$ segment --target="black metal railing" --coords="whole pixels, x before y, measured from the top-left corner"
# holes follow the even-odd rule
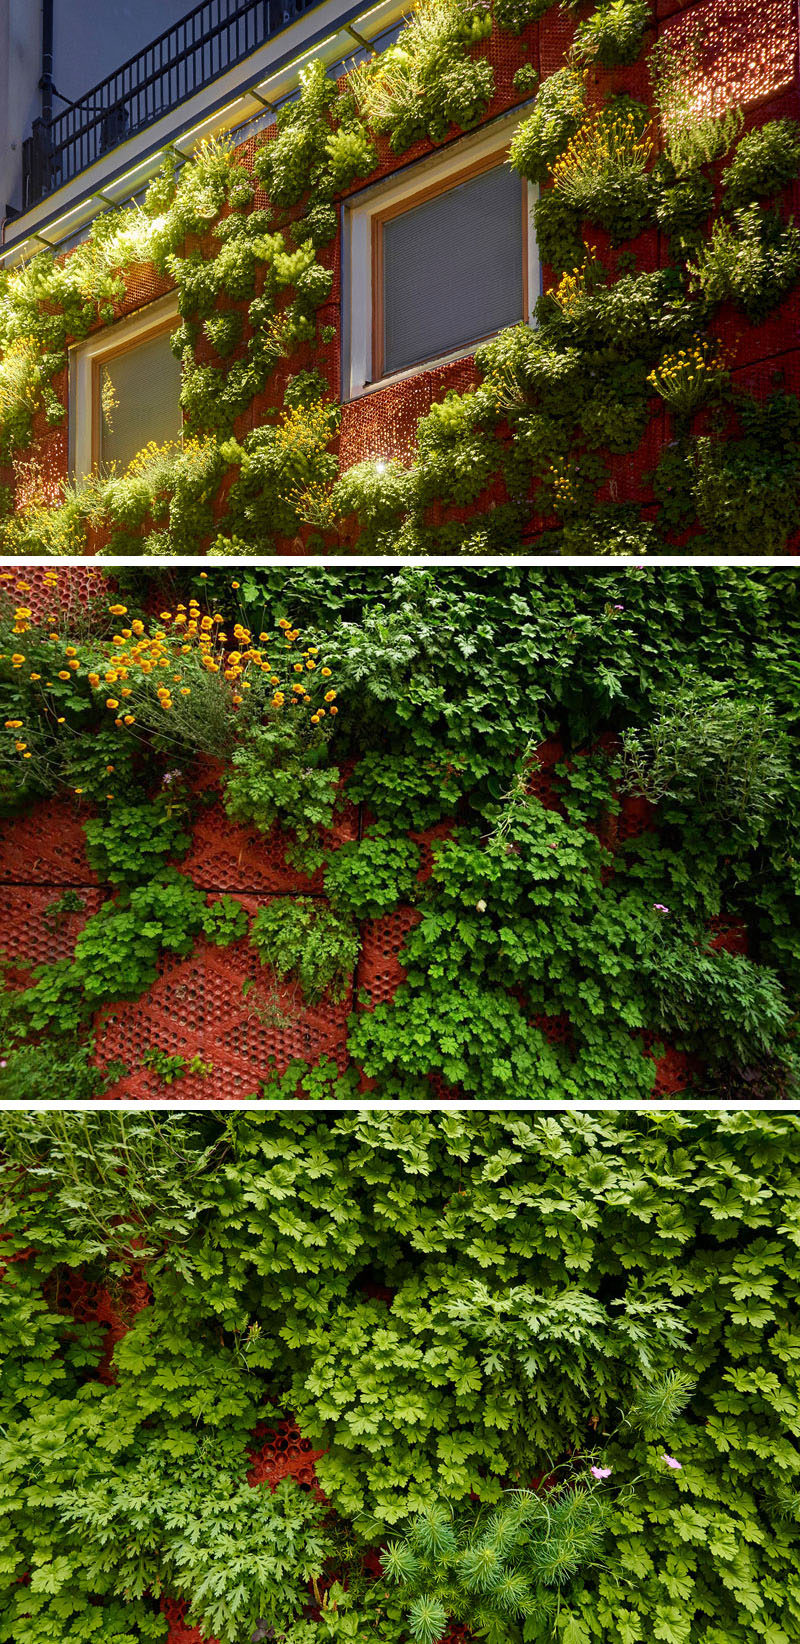
[[[231,68],[292,21],[318,4],[320,0],[203,0],[193,10],[83,96],[49,121],[37,118],[23,146],[23,210],[27,210],[132,135],[147,127]]]

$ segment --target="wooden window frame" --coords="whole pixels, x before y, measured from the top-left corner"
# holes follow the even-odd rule
[[[383,233],[386,223],[470,179],[496,168],[507,159],[510,137],[522,114],[517,109],[512,116],[448,147],[353,197],[345,204],[345,238],[344,243],[347,297],[343,343],[343,401],[350,401],[454,359],[468,357],[494,331],[461,346],[389,373],[384,370]],[[540,264],[533,229],[533,207],[539,191],[520,177],[520,205],[522,216],[523,323],[534,324],[534,306],[541,289]]]
[[[507,146],[473,161],[451,179],[437,184],[432,183],[371,216],[372,295],[372,371],[375,383],[397,376],[404,370],[421,370],[427,363],[425,358],[390,374],[385,371],[385,326],[383,233],[386,223],[406,214],[431,199],[441,197],[474,178],[499,168],[506,158]],[[523,311],[523,323],[530,323],[528,280],[528,185],[520,176],[519,181],[521,224]],[[490,331],[464,345],[465,350],[470,351],[495,333]]]
[[[176,294],[169,294],[126,318],[101,330],[85,341],[74,345],[70,352],[69,406],[70,474],[73,479],[81,479],[98,470],[101,454],[101,390],[103,369],[111,361],[162,334],[175,329],[180,320]]]

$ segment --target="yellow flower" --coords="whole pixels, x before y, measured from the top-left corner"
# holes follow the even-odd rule
[[[62,680],[69,680],[70,674],[68,670],[62,670],[58,672],[58,678]]]
[[[113,698],[106,699],[106,707],[110,710],[114,710],[118,708],[119,704],[118,700]]]
[[[332,670],[327,667],[323,667],[321,671],[321,677],[326,678],[331,677]]]
[[[116,604],[109,607],[110,614],[117,616],[127,615],[127,607],[120,604]]]
[[[26,742],[19,741],[15,741],[15,747],[18,752],[22,752],[27,746]]]
[[[5,722],[5,728],[10,729],[18,729],[22,727],[23,722],[19,720],[9,720]]]
[[[135,722],[135,718],[132,714],[128,714],[123,717],[123,723],[126,725],[130,725]]]
[[[335,701],[336,696],[336,692],[333,690],[329,690],[325,695],[324,700],[329,703]]]
[[[330,708],[329,712],[333,716],[338,715],[338,709],[335,705]]]

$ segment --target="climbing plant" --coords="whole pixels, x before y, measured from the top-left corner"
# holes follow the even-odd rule
[[[798,398],[779,379],[761,400],[735,383],[719,339],[720,304],[755,326],[775,311],[800,278],[800,233],[784,207],[796,170],[800,124],[783,115],[745,132],[742,110],[698,114],[704,43],[701,26],[651,41],[652,7],[639,0],[603,0],[582,17],[563,65],[539,83],[524,31],[553,8],[544,1],[464,5],[461,0],[424,0],[393,46],[360,64],[338,86],[315,59],[250,161],[220,139],[204,144],[181,169],[172,157],[140,206],[105,213],[68,257],[43,252],[0,278],[0,427],[6,459],[26,449],[37,414],[54,426],[66,415],[58,387],[70,342],[113,320],[130,270],[150,263],[176,287],[181,319],[173,340],[182,362],[183,443],[140,453],[124,472],[58,487],[37,467],[36,446],[2,526],[5,553],[196,553],[242,556],[276,548],[399,554],[518,552],[527,540],[553,552],[647,553],[666,546],[731,553],[783,551],[796,525],[800,479]],[[446,141],[484,120],[498,88],[488,45],[491,33],[518,42],[517,99],[523,101],[509,162],[539,190],[533,210],[539,253],[549,272],[533,325],[510,327],[476,352],[477,386],[447,393],[419,422],[414,460],[370,460],[341,471],[335,447],[340,408],[316,362],[337,338],[332,273],[338,204],[356,183],[376,176],[381,141],[402,158],[414,143]],[[615,460],[640,451],[649,423],[689,359],[708,367],[714,379],[711,396],[683,398],[651,454],[655,507],[618,499]],[[645,104],[601,79],[647,60],[652,99]],[[670,254],[654,273],[646,242],[658,230]]]
[[[229,981],[256,1033],[281,1034],[293,1012],[322,1010],[342,1054],[337,1064],[302,1039],[273,1067],[260,1037],[248,1059],[249,1092],[353,1097],[363,1076],[383,1097],[574,1098],[658,1095],[664,1057],[694,1095],[789,1096],[796,1088],[796,1014],[800,965],[793,840],[797,817],[797,591],[789,570],[620,570],[589,581],[575,571],[451,569],[444,578],[414,567],[401,570],[170,572],[156,597],[153,573],[118,572],[115,594],[98,602],[88,630],[32,617],[30,585],[9,571],[7,616],[0,638],[0,754],[9,841],[32,807],[56,797],[82,826],[89,864],[105,889],[102,904],[73,910],[55,959],[18,975],[13,921],[7,933],[6,1054],[0,1089],[45,1095],[52,1089],[54,1045],[66,1062],[104,1035],[102,1006],[146,997],[168,960],[236,944]],[[254,865],[223,870],[235,895],[217,899],[203,861],[209,805]],[[145,1039],[145,1049],[216,1062],[214,1047]],[[263,861],[282,864],[269,892],[258,891]],[[383,952],[397,954],[390,988],[380,978]]]
[[[274,1114],[198,1110],[171,1113],[2,1114],[0,1132],[3,1213],[0,1402],[0,1637],[13,1643],[166,1640],[162,1596],[186,1608],[188,1624],[229,1644],[265,1631],[296,1644],[360,1636],[432,1644],[451,1619],[502,1644],[655,1637],[686,1644],[704,1627],[722,1644],[795,1636],[799,1620],[796,1371],[798,1120],[792,1113]],[[316,1459],[303,1492],[268,1435],[288,1419]]]

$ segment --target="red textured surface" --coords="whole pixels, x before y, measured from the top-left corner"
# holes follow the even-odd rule
[[[132,1072],[108,1093],[108,1098],[140,1097],[147,1093],[167,1095],[183,1100],[239,1100],[257,1092],[260,1079],[266,1077],[272,1060],[279,1074],[296,1058],[314,1064],[324,1055],[334,1060],[341,1070],[346,1064],[346,1022],[351,1006],[351,991],[340,1003],[324,998],[312,1006],[305,1003],[297,986],[277,983],[270,969],[262,966],[255,951],[245,940],[223,949],[202,941],[188,958],[162,955],[157,981],[142,998],[108,1005],[95,1018],[96,1062],[102,1069],[119,1060]],[[151,1047],[190,1060],[197,1055],[214,1070],[206,1076],[190,1075],[166,1087],[152,1071],[141,1071],[141,1058]],[[248,980],[254,984],[245,996],[242,989]]]
[[[689,85],[692,106],[701,114],[720,115],[727,108],[764,101],[792,83],[797,76],[797,10],[794,0],[703,0],[669,17],[658,32],[678,44],[691,38],[699,26],[701,47],[697,69]],[[659,0],[660,15],[664,1]]]
[[[4,594],[16,605],[26,606],[32,611],[33,619],[38,622],[52,614],[68,619],[79,614],[83,615],[94,600],[103,600],[104,609],[113,594],[115,584],[109,572],[96,566],[60,568],[55,570],[56,582],[52,580],[54,573],[48,566],[21,566],[9,576],[0,576],[0,600]]]
[[[343,406],[339,451],[342,471],[360,462],[370,460],[409,459],[415,450],[418,419],[427,415],[433,403],[441,401],[451,389],[461,394],[476,382],[474,358],[470,356],[377,389]]]
[[[285,1420],[272,1427],[260,1424],[254,1435],[255,1444],[250,1453],[252,1464],[247,1481],[253,1486],[265,1483],[272,1489],[283,1479],[289,1477],[295,1479],[301,1488],[313,1492],[320,1501],[326,1500],[316,1478],[315,1465],[325,1452],[313,1448],[311,1441],[303,1436],[295,1423],[290,1420]]]
[[[725,915],[721,915],[711,920],[709,946],[714,951],[724,951],[736,955],[747,956],[749,945],[747,927],[741,919]]]
[[[192,842],[187,856],[181,860],[181,868],[200,888],[227,892],[250,891],[267,894],[293,893],[302,894],[321,889],[322,869],[310,875],[288,862],[286,852],[292,842],[291,836],[274,827],[269,835],[260,834],[256,829],[231,822],[219,801],[200,814],[192,829]],[[357,813],[354,807],[348,807],[321,841],[325,847],[331,848],[357,838]]]
[[[101,1359],[97,1370],[98,1378],[108,1385],[114,1381],[113,1355],[116,1344],[127,1332],[135,1316],[150,1303],[150,1291],[141,1269],[135,1267],[120,1281],[118,1294],[113,1297],[105,1286],[88,1280],[81,1269],[72,1269],[58,1272],[47,1284],[45,1293],[56,1311],[71,1315],[77,1322],[96,1322],[106,1327]]]
[[[571,1036],[570,1017],[563,1013],[558,1015],[535,1014],[532,1019],[534,1024],[544,1036],[551,1045],[569,1045]]]
[[[407,973],[400,960],[399,955],[409,933],[422,919],[419,911],[411,907],[400,907],[388,914],[367,923],[362,930],[362,947],[356,975],[356,989],[364,989],[368,996],[366,1008],[374,1009],[377,1004],[390,1002]]]
[[[30,982],[30,973],[36,965],[71,957],[77,936],[89,917],[96,913],[104,899],[104,893],[93,887],[82,887],[78,893],[85,904],[84,910],[56,916],[47,916],[47,907],[57,899],[50,887],[27,885],[0,888],[0,953],[11,962],[12,970],[6,973],[6,980],[13,985]]]
[[[189,852],[181,861],[181,869],[202,889],[263,894],[306,893],[320,890],[323,882],[322,870],[309,874],[292,865],[286,854],[292,843],[292,835],[275,828],[265,836],[254,827],[233,822],[225,813],[219,791],[221,766],[210,761],[200,764],[192,785],[192,791],[211,801],[199,814],[193,826]],[[320,833],[321,848],[332,849],[358,838],[358,808],[344,799],[347,771],[343,767],[339,790],[339,806],[331,828]]]
[[[660,1057],[654,1058],[656,1069],[656,1079],[651,1095],[656,1098],[666,1097],[686,1091],[691,1087],[693,1071],[697,1068],[696,1059],[669,1046]]]
[[[55,894],[59,888],[97,886],[97,880],[87,861],[84,834],[77,809],[70,800],[60,798],[43,802],[13,821],[3,823],[0,829],[0,883],[7,885],[43,884],[53,888]]]
[[[638,838],[654,829],[656,813],[654,805],[642,795],[627,794],[622,797],[620,813],[616,819],[616,841],[621,844]]]
[[[421,858],[417,879],[419,883],[424,883],[431,877],[435,857],[440,847],[452,837],[456,824],[453,819],[446,819],[425,830],[409,832],[411,840],[417,844],[420,850]]]
[[[564,66],[567,55],[572,45],[577,25],[577,18],[572,10],[565,6],[558,5],[549,9],[540,23],[539,44],[540,77],[544,79]]]
[[[216,1639],[207,1637],[197,1628],[188,1625],[185,1618],[189,1607],[185,1602],[161,1594],[160,1605],[162,1613],[168,1621],[169,1627],[166,1644],[219,1644]]]

